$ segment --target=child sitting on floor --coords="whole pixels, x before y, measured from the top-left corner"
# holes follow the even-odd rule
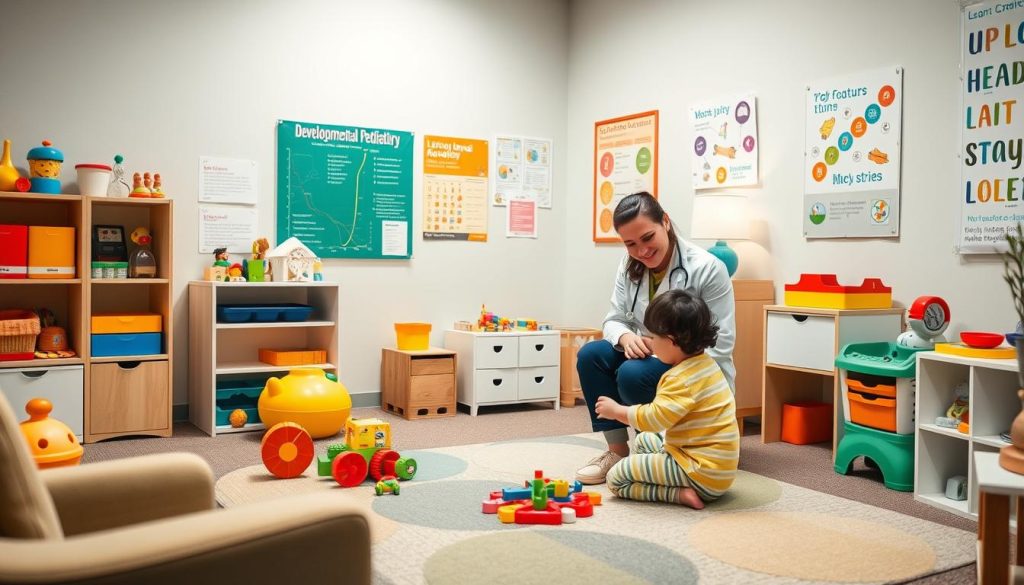
[[[615,464],[607,473],[607,485],[613,494],[626,499],[679,503],[697,509],[718,498],[731,486],[737,470],[739,453],[739,436],[733,395],[718,365],[703,349],[715,346],[718,329],[704,300],[679,289],[673,289],[655,297],[645,314],[644,325],[651,332],[653,353],[663,362],[674,366],[661,377],[653,403],[625,407],[609,397],[599,397],[594,410],[599,418],[620,421],[637,429],[633,453]],[[660,431],[666,431],[663,440]]]

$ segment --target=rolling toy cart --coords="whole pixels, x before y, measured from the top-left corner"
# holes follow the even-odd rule
[[[914,415],[916,376],[916,353],[924,348],[910,348],[887,342],[849,344],[842,348],[835,362],[840,378],[842,393],[845,433],[837,449],[834,467],[837,473],[847,475],[854,459],[861,456],[877,464],[883,475],[885,487],[899,491],[912,491],[914,460]]]

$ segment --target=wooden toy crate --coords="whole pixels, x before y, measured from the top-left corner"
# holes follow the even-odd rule
[[[381,371],[381,409],[410,420],[456,416],[456,352],[442,349],[430,349],[419,351],[384,348],[382,352]]]
[[[565,407],[574,407],[577,399],[584,399],[576,367],[577,361],[577,352],[582,346],[591,341],[603,338],[603,333],[600,329],[564,327],[558,327],[560,334],[560,406]]]

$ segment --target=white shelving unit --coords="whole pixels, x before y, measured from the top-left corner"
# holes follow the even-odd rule
[[[1000,433],[1008,430],[1022,407],[1017,395],[1019,385],[1016,360],[970,358],[933,352],[919,352],[917,356],[917,389],[915,441],[915,469],[914,496],[917,500],[969,519],[978,520],[978,487],[973,461],[975,452],[996,452],[1006,444],[1000,438]],[[955,397],[955,386],[968,381],[970,394],[970,433],[966,434],[933,424],[937,416],[944,416]],[[968,500],[956,501],[945,497],[946,479],[958,475],[968,477]]]
[[[338,284],[323,282],[297,282],[237,283],[194,281],[189,286],[190,381],[189,388],[189,416],[192,423],[212,436],[222,433],[264,429],[262,423],[250,423],[239,429],[216,424],[216,393],[219,381],[236,380],[254,376],[267,377],[286,374],[291,367],[275,366],[258,361],[258,350],[262,348],[285,349],[327,349],[327,363],[306,366],[335,372],[338,356]],[[313,312],[306,322],[269,322],[217,323],[217,306],[221,304],[260,304],[265,303],[297,303],[313,306]]]

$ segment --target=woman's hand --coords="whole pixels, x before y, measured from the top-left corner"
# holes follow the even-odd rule
[[[606,396],[602,396],[598,398],[595,407],[595,413],[599,419],[616,420],[628,424],[627,415],[628,417],[627,408],[621,405],[611,398]]]
[[[623,349],[625,356],[629,359],[643,359],[652,354],[649,339],[632,333],[625,333],[619,337],[619,344]]]

